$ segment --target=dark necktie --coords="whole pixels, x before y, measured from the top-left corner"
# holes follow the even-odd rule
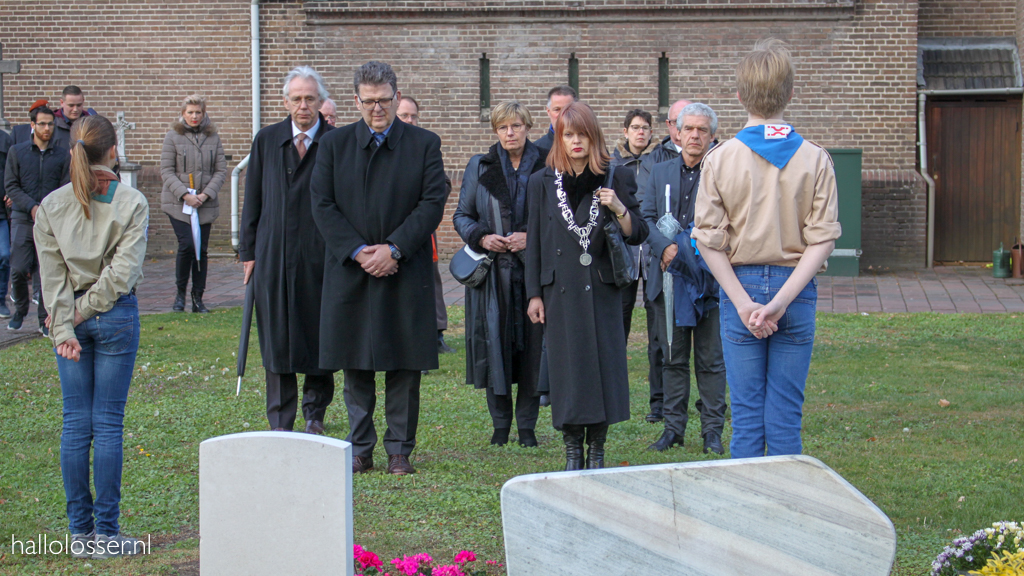
[[[381,146],[386,136],[382,133],[376,133],[376,131],[373,135],[375,140],[375,143],[377,147]]]

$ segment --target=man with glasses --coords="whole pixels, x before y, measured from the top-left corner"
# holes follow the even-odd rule
[[[396,119],[401,97],[392,66],[372,60],[357,69],[354,76],[354,104],[362,117],[358,122],[339,128],[323,139],[311,186],[314,219],[328,246],[323,286],[326,297],[321,308],[321,368],[345,371],[344,395],[350,422],[349,442],[353,444],[353,471],[360,474],[373,468],[372,454],[378,438],[372,421],[376,402],[375,372],[385,372],[385,449],[388,456],[388,473],[400,475],[415,473],[409,459],[416,442],[421,371],[438,368],[431,236],[442,220],[447,195],[440,139],[436,134]]]
[[[324,118],[329,126],[336,127],[337,111],[336,103],[331,98],[326,98],[320,108],[320,113]]]
[[[319,112],[322,103],[329,95],[320,75],[307,65],[290,70],[283,83],[284,104],[290,115],[284,120],[260,130],[253,140],[247,173],[240,233],[239,255],[244,267],[244,283],[254,281],[255,309],[263,364],[266,370],[266,397],[268,422],[271,430],[288,431],[293,430],[298,404],[297,374],[304,374],[302,409],[308,434],[323,434],[325,414],[335,392],[333,371],[321,369],[319,356],[321,331],[319,326],[325,253],[324,241],[313,221],[309,188],[311,178],[323,137],[333,130]]]

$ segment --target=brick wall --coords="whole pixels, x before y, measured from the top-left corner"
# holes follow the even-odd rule
[[[915,170],[864,170],[862,182],[862,255],[860,263],[861,269],[909,269],[925,267],[926,259],[927,205],[927,190],[923,178]]]
[[[949,36],[981,36],[1012,37],[1017,35],[1017,0],[920,0],[919,36],[924,37]]]
[[[484,152],[496,139],[479,117],[478,60],[485,52],[491,63],[492,104],[517,97],[534,113],[533,139],[542,135],[548,123],[543,111],[546,89],[566,81],[569,54],[579,58],[580,92],[600,116],[610,145],[618,135],[623,112],[637,106],[657,112],[657,62],[663,51],[670,60],[670,96],[704,101],[720,112],[720,139],[729,138],[742,128],[746,116],[734,98],[734,65],[757,39],[772,35],[788,42],[798,62],[797,90],[788,117],[805,136],[827,147],[864,149],[864,170],[910,170],[914,165],[917,2],[902,0],[772,0],[691,0],[683,5],[669,0],[589,0],[567,4],[559,0],[514,0],[506,2],[306,2],[275,0],[261,2],[262,100],[264,125],[283,118],[279,81],[291,66],[310,63],[324,75],[339,105],[339,123],[357,119],[350,88],[353,68],[373,58],[394,64],[402,91],[421,101],[422,125],[442,136],[446,166],[456,185],[439,233],[442,253],[450,254],[461,245],[450,226],[463,168],[473,154]],[[42,95],[56,102],[61,87],[72,82],[86,90],[86,103],[108,116],[122,109],[138,128],[128,135],[128,158],[146,166],[141,184],[154,199],[159,187],[156,167],[162,139],[182,97],[194,91],[207,95],[211,117],[218,123],[231,169],[247,152],[250,144],[249,3],[243,0],[148,2],[94,0],[70,10],[55,0],[39,0],[30,5],[12,0],[0,0],[0,32],[5,58],[22,60],[22,74],[5,77],[8,118],[22,123],[28,104]],[[228,250],[229,202],[226,182],[212,244],[216,251]],[[157,252],[174,248],[165,216],[155,211],[152,247]],[[71,45],[79,57],[71,60],[63,56]],[[47,14],[46,24],[36,26],[36,14]],[[661,123],[655,137],[666,135]]]

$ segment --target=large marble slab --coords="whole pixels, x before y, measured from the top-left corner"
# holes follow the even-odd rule
[[[251,432],[217,437],[201,442],[200,449],[200,567],[202,575],[228,576],[335,575],[353,576],[353,564],[351,444],[329,437],[287,432]]]
[[[692,576],[888,576],[895,557],[896,531],[886,515],[854,487],[820,461],[806,456],[782,456],[526,475],[511,479],[502,488],[501,501],[508,575],[606,576],[645,574]]]

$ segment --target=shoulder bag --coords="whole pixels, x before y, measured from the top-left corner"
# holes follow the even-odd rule
[[[489,252],[485,254],[476,252],[467,245],[454,255],[449,265],[449,271],[456,280],[467,287],[476,288],[484,283],[488,275],[495,256],[495,252]],[[502,228],[502,224],[499,207],[496,199],[492,195],[490,202],[497,232],[500,236]]]
[[[634,282],[637,275],[637,263],[633,256],[632,251],[626,243],[615,217],[608,209],[609,220],[603,228],[611,260],[615,283],[619,288],[623,288]],[[605,188],[612,188],[612,182],[615,166],[609,166]]]

